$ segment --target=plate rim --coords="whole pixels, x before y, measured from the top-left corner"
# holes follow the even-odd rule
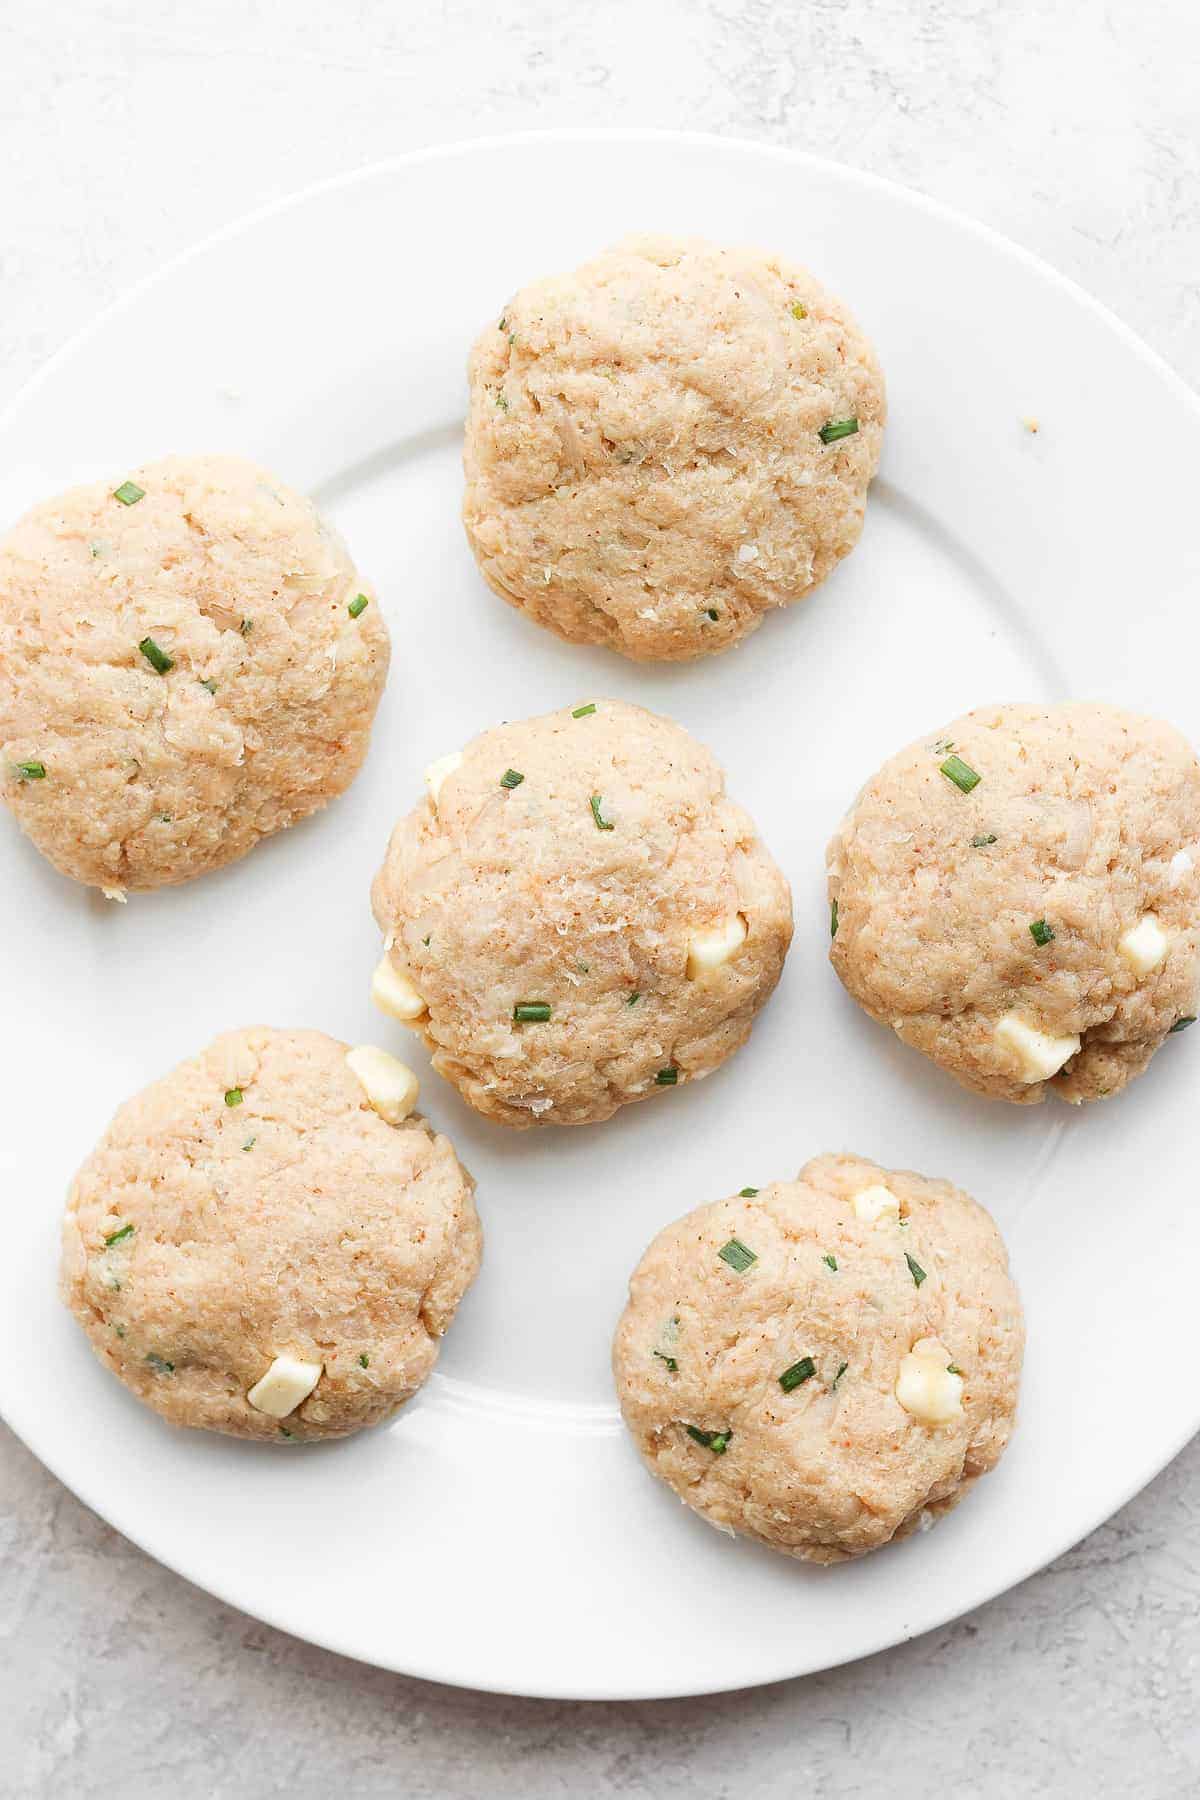
[[[0,413],[0,432],[7,432],[43,387],[100,332],[152,289],[210,251],[324,195],[439,163],[520,146],[633,144],[702,150],[808,169],[915,210],[987,246],[1083,307],[1191,412],[1200,429],[1200,396],[1174,367],[1111,308],[1049,262],[990,225],[901,182],[810,151],[746,137],[633,125],[618,127],[565,127],[490,133],[421,146],[320,179],[238,215],[176,253],[127,287],[74,333],[24,382]],[[733,1684],[664,1683],[652,1695],[603,1683],[543,1682],[536,1691],[489,1678],[483,1686],[469,1674],[412,1660],[384,1662],[344,1641],[339,1632],[290,1621],[287,1607],[249,1606],[220,1580],[198,1579],[172,1554],[151,1547],[146,1534],[120,1523],[121,1508],[94,1500],[92,1479],[66,1475],[55,1452],[44,1453],[9,1416],[7,1397],[0,1386],[0,1420],[55,1479],[144,1554],[222,1605],[349,1660],[448,1686],[524,1698],[597,1702],[678,1698],[739,1691],[841,1667],[946,1626],[1022,1585],[1114,1516],[1163,1471],[1200,1430],[1200,1405],[1162,1455],[1120,1485],[1115,1503],[1110,1496],[1054,1540],[1049,1552],[1038,1551],[1023,1570],[981,1599],[972,1598],[944,1613],[940,1600],[935,1617],[897,1633],[887,1626],[866,1646],[799,1669],[787,1664]]]

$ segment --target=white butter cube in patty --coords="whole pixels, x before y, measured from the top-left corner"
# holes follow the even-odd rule
[[[1080,1050],[1082,1040],[1077,1036],[1053,1036],[1028,1025],[1014,1015],[1010,1014],[1003,1017],[994,1028],[997,1041],[1014,1056],[1019,1066],[1019,1079],[1025,1084],[1050,1079]]]
[[[695,980],[725,964],[747,938],[747,924],[742,914],[735,914],[714,930],[694,934],[689,941],[686,973],[689,979]]]
[[[1119,950],[1138,976],[1149,974],[1162,963],[1168,952],[1170,939],[1153,915],[1148,914],[1141,919],[1138,925],[1125,933],[1119,941]]]
[[[371,997],[376,1006],[390,1016],[405,1022],[416,1020],[426,1012],[426,1002],[409,978],[395,967],[386,955],[375,968],[371,983]]]
[[[898,1402],[914,1418],[923,1423],[933,1425],[945,1423],[962,1414],[963,1377],[949,1370],[952,1359],[944,1344],[936,1338],[926,1338],[917,1341],[901,1362],[895,1391]]]
[[[436,810],[441,789],[446,779],[460,767],[463,761],[462,752],[455,751],[437,759],[425,769],[425,778],[431,799]]]
[[[265,1374],[246,1395],[250,1405],[276,1419],[283,1419],[293,1412],[314,1390],[323,1372],[323,1364],[303,1361],[285,1353],[276,1357]]]
[[[900,1214],[899,1200],[885,1187],[877,1184],[862,1191],[854,1197],[853,1205],[856,1216],[870,1224],[885,1218],[898,1219]]]
[[[371,1107],[389,1124],[398,1125],[411,1113],[418,1097],[419,1083],[414,1073],[396,1057],[381,1049],[371,1046],[359,1046],[347,1053],[346,1062],[362,1086]]]

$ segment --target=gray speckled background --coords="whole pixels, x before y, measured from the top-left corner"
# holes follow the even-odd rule
[[[0,405],[60,342],[132,281],[227,219],[314,179],[411,146],[487,131],[562,124],[697,126],[814,149],[911,183],[1007,232],[1097,293],[1194,383],[1200,378],[1200,9],[1190,0],[588,0],[409,0],[42,0],[32,5],[0,6]],[[155,1566],[90,1515],[0,1429],[0,1794],[222,1800],[230,1796],[592,1797],[956,1796],[1185,1796],[1200,1790],[1200,1554],[1196,1526],[1197,1444],[1111,1523],[1036,1579],[957,1625],[828,1676],[715,1699],[616,1706],[530,1703],[444,1689],[358,1667],[257,1625]]]

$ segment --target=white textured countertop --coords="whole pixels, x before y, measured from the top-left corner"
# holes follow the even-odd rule
[[[1095,292],[1194,383],[1200,382],[1200,11],[1193,0],[587,0],[441,0],[193,0],[188,7],[135,0],[44,0],[0,11],[0,406],[61,342],[123,288],[216,226],[304,183],[421,144],[492,131],[564,124],[692,126],[809,148],[905,181],[998,227]],[[154,1565],[85,1510],[0,1429],[0,1795],[226,1800],[225,1796],[594,1797],[957,1796],[1185,1796],[1200,1787],[1200,1558],[1193,1484],[1200,1476],[1196,1443],[1145,1494],[1055,1566],[981,1612],[914,1643],[826,1676],[713,1699],[618,1706],[526,1702],[443,1689],[365,1669],[256,1625]]]

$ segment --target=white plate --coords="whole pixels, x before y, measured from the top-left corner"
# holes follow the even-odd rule
[[[836,1664],[935,1626],[1017,1582],[1093,1527],[1151,1477],[1200,1423],[1193,1326],[1200,1231],[1189,1137],[1200,1036],[1172,1039],[1128,1097],[1075,1114],[1054,1102],[1029,1111],[971,1098],[861,1015],[829,971],[822,848],[846,801],[888,751],[968,706],[993,700],[1092,695],[1155,710],[1195,733],[1200,539],[1194,528],[1200,409],[1175,377],[1087,297],[1011,246],[898,187],[806,157],[714,139],[627,133],[531,135],[417,156],[309,192],[211,241],[133,294],[54,360],[0,425],[5,518],[41,490],[180,448],[249,452],[325,503],[379,588],[395,640],[393,671],[366,770],[345,800],[220,875],[117,908],[58,878],[10,827],[0,832],[4,1250],[0,1265],[0,1401],[12,1427],[88,1504],[155,1556],[240,1608],[348,1655],[444,1681],[539,1695],[648,1698],[756,1683]],[[794,885],[798,931],[780,991],[729,1067],[593,1128],[513,1134],[477,1119],[431,1074],[423,1102],[477,1176],[487,1237],[484,1267],[424,1393],[393,1426],[340,1445],[278,1451],[167,1429],[105,1374],[54,1295],[57,1220],[66,1181],[120,1100],[230,1025],[269,1020],[414,1048],[365,998],[377,946],[366,894],[394,816],[416,798],[424,765],[486,725],[596,694],[622,695],[672,714],[713,745]],[[702,665],[654,670],[561,644],[492,598],[475,572],[458,520],[464,357],[474,332],[524,279],[572,264],[632,227],[762,242],[809,264],[850,302],[878,346],[890,385],[891,425],[861,547],[807,605],[769,620],[740,650]],[[1029,1315],[1022,1423],[1002,1468],[935,1532],[851,1566],[821,1573],[715,1534],[644,1473],[618,1426],[607,1349],[629,1270],[656,1228],[696,1203],[794,1172],[810,1154],[839,1146],[956,1180],[992,1208],[1006,1233]]]

